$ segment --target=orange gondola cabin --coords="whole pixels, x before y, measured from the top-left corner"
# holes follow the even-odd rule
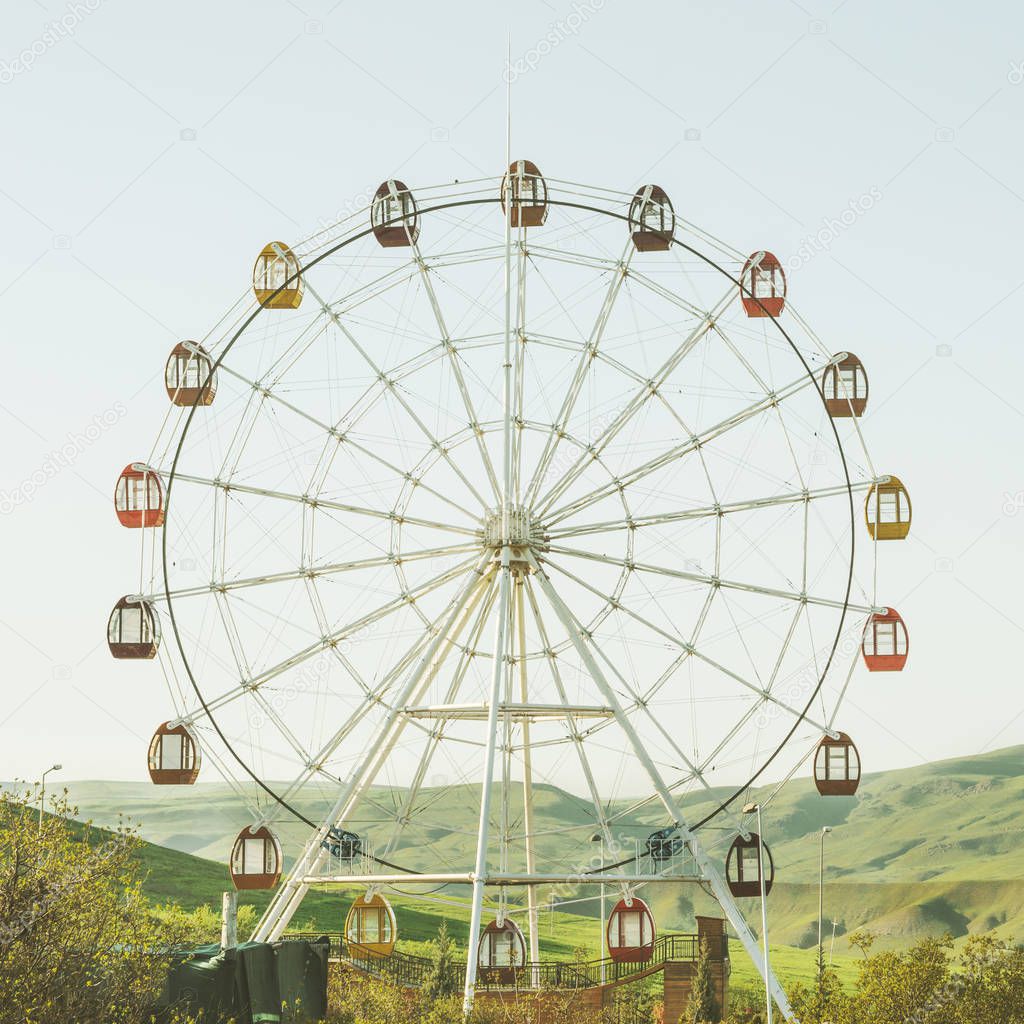
[[[492,984],[511,984],[515,979],[516,969],[524,964],[526,956],[526,944],[522,931],[513,920],[507,917],[501,925],[496,919],[488,924],[481,935],[478,946],[478,967],[482,982]]]
[[[158,727],[151,741],[148,754],[148,768],[151,781],[156,785],[193,785],[199,776],[201,759],[198,745],[193,735],[184,724],[173,727],[166,721]]]
[[[345,924],[346,944],[350,955],[356,958],[378,958],[390,956],[394,949],[397,939],[397,930],[394,912],[389,902],[378,893],[368,898],[358,898],[350,909]]]
[[[896,476],[887,476],[871,486],[865,504],[865,517],[869,535],[876,540],[903,540],[908,536],[912,519],[912,507],[909,494],[902,482]]]
[[[757,833],[750,833],[747,839],[738,834],[729,851],[726,864],[726,881],[733,896],[742,898],[747,897],[759,897],[761,893],[760,846],[764,849],[765,891],[766,896],[770,892],[774,879],[774,866],[770,850],[767,844],[761,844]]]
[[[111,655],[116,659],[151,659],[156,656],[161,638],[159,618],[152,604],[139,595],[126,595],[120,599],[114,607],[108,620],[107,641]]]
[[[216,390],[216,376],[211,358],[202,346],[195,342],[185,341],[175,346],[170,355],[165,368],[165,385],[169,399],[176,406],[190,407],[195,405],[208,406],[212,404]]]
[[[303,283],[298,260],[290,248],[280,241],[269,243],[259,254],[253,272],[253,288],[257,301],[267,309],[294,309],[299,307],[303,296]]]
[[[640,252],[666,251],[670,248],[675,228],[675,217],[672,205],[665,191],[658,185],[648,184],[638,190],[632,199],[629,210],[629,226],[634,247]]]
[[[784,310],[786,291],[786,279],[784,271],[779,261],[771,252],[761,251],[751,255],[745,263],[741,273],[741,299],[743,307],[748,317],[779,317]]]
[[[858,750],[848,735],[840,732],[836,737],[825,735],[819,743],[814,760],[814,779],[817,790],[822,796],[853,796],[858,789],[861,777],[861,764]]]
[[[230,858],[230,875],[235,888],[239,890],[263,890],[275,888],[280,878],[282,870],[282,852],[278,838],[266,825],[255,828],[247,827],[241,831],[235,841]]]
[[[116,513],[121,525],[130,528],[161,527],[164,522],[164,490],[158,472],[142,463],[131,463],[122,471],[116,485],[114,499]]]
[[[863,365],[857,356],[851,353],[844,353],[841,357],[827,366],[822,376],[822,391],[828,413],[834,418],[861,417],[865,411],[868,397],[868,379]]]
[[[907,661],[909,650],[909,635],[900,614],[891,608],[872,614],[866,625],[862,642],[862,651],[865,663],[869,671],[902,671]]]
[[[646,902],[636,896],[621,899],[614,907],[609,917],[606,928],[608,956],[616,963],[646,963],[652,958],[656,934],[654,918]]]
[[[371,205],[371,224],[375,237],[382,247],[406,247],[416,243],[418,239],[420,227],[416,204],[412,193],[402,181],[390,180],[380,184]]]
[[[512,163],[502,182],[501,191],[501,204],[503,212],[510,218],[512,228],[538,227],[544,224],[548,210],[548,196],[546,183],[535,163],[527,160],[519,160]],[[507,205],[511,189],[511,214],[509,215]]]

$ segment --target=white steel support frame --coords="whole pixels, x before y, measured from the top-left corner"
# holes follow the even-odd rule
[[[451,602],[442,617],[446,620],[405,682],[400,696],[369,746],[360,769],[344,788],[328,816],[307,842],[288,879],[277,892],[253,933],[252,941],[273,941],[279,938],[308,890],[307,877],[315,871],[327,854],[322,845],[333,826],[342,827],[380,771],[397,743],[407,720],[401,713],[401,708],[420,693],[425,692],[446,656],[455,644],[458,633],[469,618],[476,603],[483,595],[488,577],[483,570],[490,559],[489,552],[478,563],[468,583]],[[460,626],[451,634],[458,622]]]
[[[501,688],[508,658],[508,617],[511,601],[512,572],[511,567],[511,507],[513,480],[512,421],[513,410],[512,313],[512,220],[515,195],[522,195],[522,188],[516,193],[509,178],[505,214],[503,408],[501,515],[501,537],[498,609],[496,621],[483,774],[474,870],[471,911],[463,1004],[464,1013],[469,1017],[474,1001],[478,960],[477,943],[481,925],[486,880],[491,794],[496,746],[498,741],[497,728]],[[507,100],[509,106],[506,129],[506,173],[511,175],[511,103],[509,90]]]
[[[622,707],[591,647],[592,639],[562,602],[540,564],[531,553],[530,558],[538,584],[572,642],[593,681],[615,712],[618,723],[634,754],[646,773],[662,804],[684,841],[747,952],[786,1019],[795,1020],[786,993],[767,965],[756,939],[739,910],[724,879],[706,853],[697,837],[687,826],[681,810]]]

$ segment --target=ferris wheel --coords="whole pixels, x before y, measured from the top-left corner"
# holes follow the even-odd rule
[[[253,938],[277,939],[311,887],[356,886],[364,890],[346,922],[349,944],[379,958],[393,951],[399,923],[386,897],[391,889],[464,887],[472,910],[466,1001],[480,979],[538,959],[539,909],[545,886],[603,884],[620,890],[605,941],[611,959],[649,958],[656,924],[639,890],[681,880],[706,886],[789,1013],[737,902],[771,887],[770,854],[741,811],[747,790],[765,781],[783,782],[808,764],[822,795],[852,795],[861,777],[860,757],[840,714],[857,666],[895,672],[907,662],[908,632],[897,611],[877,602],[878,543],[907,537],[912,506],[900,479],[875,472],[859,423],[868,401],[868,374],[858,356],[826,346],[793,308],[782,263],[769,251],[740,252],[680,217],[657,184],[627,193],[549,178],[523,159],[499,177],[411,190],[398,179],[383,182],[367,209],[300,243],[271,242],[257,256],[252,285],[204,339],[177,344],[166,363],[167,419],[150,453],[122,471],[114,496],[120,523],[141,533],[140,590],[117,601],[107,631],[114,658],[159,659],[174,710],[152,736],[148,769],[155,784],[194,784],[203,758],[236,788],[254,820],[236,839],[229,864],[236,887],[278,889]],[[593,866],[593,839],[621,857]]]

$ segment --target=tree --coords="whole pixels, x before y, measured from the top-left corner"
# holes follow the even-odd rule
[[[712,971],[710,946],[706,936],[701,938],[695,972],[691,987],[691,992],[687,1007],[680,1020],[680,1024],[716,1024],[720,1019],[721,1011],[717,1001],[714,977]]]
[[[449,934],[446,921],[442,919],[434,945],[434,961],[433,966],[424,983],[423,990],[423,998],[429,1003],[456,994],[459,988],[457,977],[453,968],[456,952],[454,943]]]
[[[168,948],[181,938],[172,926],[155,918],[142,895],[138,866],[134,856],[140,841],[131,829],[104,831],[68,820],[75,812],[63,794],[51,799],[51,813],[38,823],[33,792],[0,796],[0,993],[0,1024],[66,1024],[70,1021],[102,1021],[106,1024],[132,1024],[148,1020],[168,967]]]

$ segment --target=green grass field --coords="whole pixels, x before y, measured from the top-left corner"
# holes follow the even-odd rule
[[[1024,749],[1020,747],[866,777],[856,798],[819,798],[808,779],[795,779],[766,809],[765,832],[774,854],[777,881],[770,900],[772,936],[780,945],[780,969],[799,973],[805,961],[812,970],[817,924],[817,862],[819,829],[827,824],[835,830],[826,840],[826,919],[837,921],[837,964],[844,964],[851,953],[842,936],[862,927],[878,933],[878,947],[906,945],[925,935],[991,933],[1007,938],[1024,938],[1024,848],[1019,810],[1024,799]],[[155,844],[145,851],[149,893],[155,900],[216,907],[229,882],[223,864],[233,836],[249,820],[243,807],[227,786],[201,782],[196,787],[158,789],[139,783],[77,782],[68,787],[81,815],[103,825],[115,823],[122,814],[141,824],[141,833]],[[436,791],[435,818],[444,824],[397,847],[391,857],[414,868],[467,863],[477,793],[454,787]],[[577,945],[597,950],[596,901],[572,905],[573,912],[545,918],[545,948],[551,955],[568,955]],[[646,892],[662,930],[692,931],[694,914],[719,912],[699,889],[659,887]],[[430,939],[443,913],[457,930],[464,910],[396,895],[393,902],[402,908],[402,933],[411,943]],[[586,822],[583,799],[551,786],[537,786],[537,831]],[[577,868],[594,864],[595,849],[586,830],[548,837],[539,855]],[[300,916],[326,930],[339,929],[347,906],[339,895],[312,893]],[[662,823],[652,810],[622,821],[626,846]],[[383,787],[372,792],[377,809],[398,803],[403,794]],[[725,832],[705,835],[712,856],[724,857]],[[704,797],[686,803],[688,812],[697,817],[712,804]],[[283,834],[286,849],[297,849],[302,836]],[[754,901],[745,909],[758,930],[758,907]],[[246,897],[258,910],[267,904],[265,895]],[[303,806],[312,814],[321,809],[312,799]]]

